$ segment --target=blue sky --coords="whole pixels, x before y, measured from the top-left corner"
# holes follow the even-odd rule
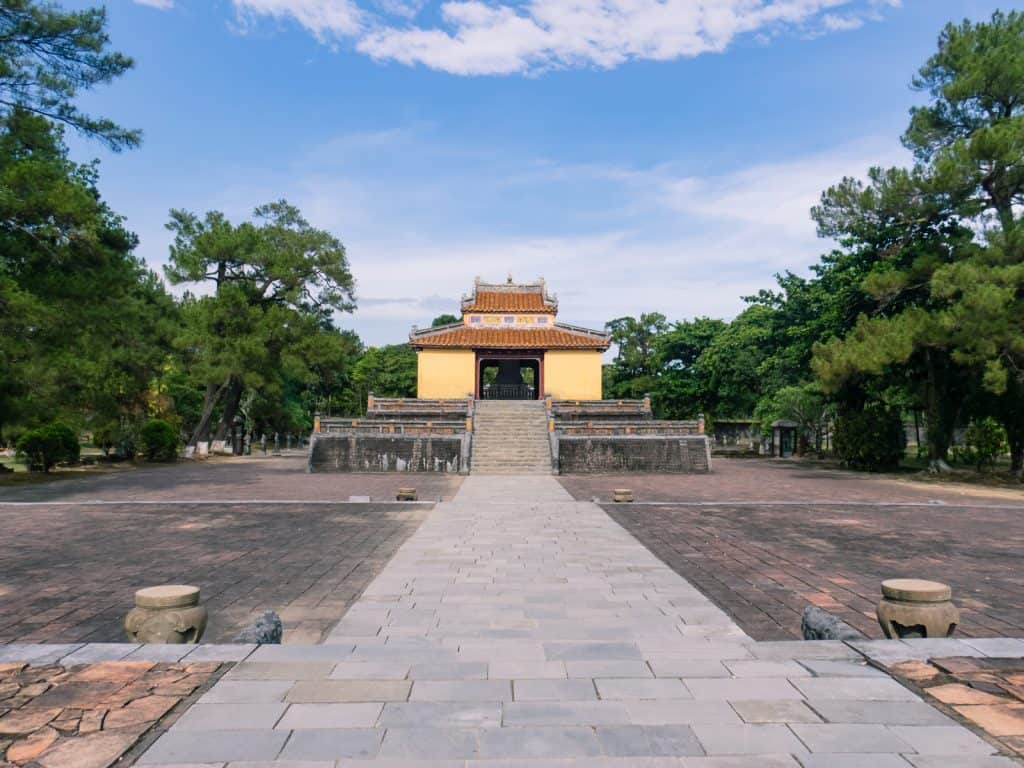
[[[148,0],[112,0],[108,5],[113,45],[138,60],[133,73],[82,100],[84,107],[146,132],[141,149],[113,156],[94,143],[72,139],[76,159],[102,158],[101,191],[141,237],[140,253],[156,269],[165,261],[169,237],[163,226],[170,208],[217,209],[239,219],[263,202],[285,197],[345,242],[358,284],[359,310],[339,321],[373,344],[404,341],[410,327],[455,307],[477,274],[487,279],[544,277],[559,296],[561,320],[598,327],[612,317],[657,310],[676,320],[703,314],[729,319],[744,307],[740,297],[772,284],[775,271],[803,271],[831,244],[817,239],[807,211],[827,185],[875,166],[908,162],[898,140],[911,106],[923,98],[908,87],[946,21],[989,16],[999,3],[935,0],[499,0]]]

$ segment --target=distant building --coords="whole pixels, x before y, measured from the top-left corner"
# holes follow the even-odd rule
[[[505,283],[492,284],[476,279],[472,293],[462,299],[462,322],[433,328],[412,331],[409,344],[418,352],[418,399],[464,398],[469,394],[477,399],[540,400],[547,394],[558,400],[600,400],[602,393],[601,356],[611,343],[607,333],[557,322],[558,303],[556,297],[548,293],[543,279],[530,283],[514,283],[510,276]]]

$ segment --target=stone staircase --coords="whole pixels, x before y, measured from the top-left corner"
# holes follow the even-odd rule
[[[471,462],[471,474],[552,474],[551,457],[545,403],[541,401],[510,401],[492,400],[476,402],[475,407]]]

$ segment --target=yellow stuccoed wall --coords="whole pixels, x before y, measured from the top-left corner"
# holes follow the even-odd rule
[[[602,356],[600,351],[549,350],[544,355],[544,391],[551,394],[554,399],[577,400],[599,400],[602,396]]]
[[[447,350],[426,349],[418,351],[417,397],[426,399],[439,398],[464,398],[475,391],[475,354],[473,350]]]

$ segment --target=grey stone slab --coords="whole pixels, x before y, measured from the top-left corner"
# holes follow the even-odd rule
[[[957,756],[958,755],[989,755],[995,752],[994,748],[965,728],[958,726],[913,726],[893,725],[888,727],[898,736],[912,746],[913,750],[920,754]]]
[[[807,706],[806,702],[793,700],[770,700],[768,701],[733,701],[729,703],[744,722],[752,724],[767,723],[822,723],[822,718]]]
[[[567,675],[565,663],[560,661],[501,661],[488,664],[488,677],[494,679],[534,680],[547,679],[565,679]]]
[[[484,679],[488,677],[488,664],[481,662],[442,662],[413,664],[408,676],[410,680],[463,680]],[[493,674],[492,677],[500,677]]]
[[[337,664],[330,673],[330,679],[375,680],[404,680],[410,672],[410,664],[399,662],[354,662],[344,661]]]
[[[379,720],[379,726],[386,727],[414,728],[421,727],[478,728],[500,727],[502,717],[502,705],[498,703],[457,703],[412,702],[408,703],[386,703]]]
[[[185,658],[187,662],[220,661],[240,662],[245,660],[254,654],[258,646],[251,644],[202,644],[195,646]]]
[[[503,726],[567,726],[582,725],[587,726],[631,724],[630,716],[623,702],[601,701],[590,702],[581,700],[580,702],[507,702],[503,704],[502,722]]]
[[[739,725],[743,722],[726,701],[700,700],[645,700],[647,701],[625,701],[626,708],[632,723],[640,725],[691,724],[728,724]]]
[[[874,723],[890,725],[950,725],[954,722],[929,704],[922,702],[900,702],[880,701],[809,699],[806,703],[828,722],[839,723]]]
[[[789,728],[783,725],[765,724],[751,725],[747,724],[739,725],[694,724],[692,727],[705,752],[710,755],[746,755],[799,754],[807,751]]]
[[[886,673],[863,661],[846,661],[803,659],[799,663],[816,676],[825,677],[887,677]]]
[[[800,759],[804,768],[907,768],[908,764],[901,756],[892,754],[820,754],[803,755]]]
[[[385,732],[378,729],[346,729],[299,730],[292,732],[281,755],[281,760],[335,760],[343,758],[369,759],[377,755]]]
[[[412,682],[391,680],[384,681],[372,680],[308,680],[297,682],[286,696],[286,700],[293,703],[329,703],[406,701],[408,698]]]
[[[288,680],[292,681],[315,680],[325,680],[331,672],[335,665],[333,663],[317,662],[308,663],[297,662],[257,663],[247,661],[232,667],[224,676],[223,680]]]
[[[1018,638],[960,638],[961,642],[968,645],[989,657],[1019,658],[1024,656],[1024,639]]]
[[[893,679],[821,677],[796,679],[791,682],[809,699],[823,700],[827,699],[850,700],[903,701],[920,701],[919,697]]]
[[[388,728],[379,754],[383,758],[410,760],[417,760],[443,758],[459,758],[468,759],[476,756],[478,751],[478,731],[462,729],[428,728]]]
[[[514,699],[518,701],[536,701],[551,700],[560,701],[583,700],[597,700],[597,694],[593,682],[588,679],[532,679],[528,680],[517,680],[513,682],[514,694]]]
[[[892,731],[881,725],[873,724],[817,724],[795,723],[791,728],[811,752],[826,753],[896,753],[913,751],[913,747]]]
[[[841,641],[820,640],[810,641],[773,641],[752,643],[748,647],[755,658],[769,660],[794,660],[809,659],[858,660],[862,658],[860,653]]]
[[[138,764],[252,761],[275,760],[288,738],[288,732],[268,730],[201,731],[172,730],[163,734],[138,760]]]
[[[701,755],[705,752],[700,745],[692,729],[686,725],[658,725],[654,726],[622,726],[600,727],[596,729],[597,738],[605,755],[620,757],[677,757],[689,755]]]
[[[461,702],[481,701],[486,702],[512,700],[512,688],[511,681],[505,680],[418,680],[413,683],[409,701]]]
[[[278,722],[276,727],[280,729],[297,730],[334,728],[375,728],[383,707],[383,703],[329,703],[327,704],[291,704],[284,715]]]
[[[247,660],[251,662],[314,662],[319,661],[336,663],[347,659],[352,655],[353,647],[348,645],[332,644],[312,645],[282,644],[280,645],[262,645],[255,649],[249,656]]]
[[[1020,763],[1012,758],[1000,756],[985,756],[979,755],[959,756],[943,755],[939,756],[931,755],[917,755],[909,754],[904,756],[907,761],[916,768],[1019,768]]]
[[[679,658],[690,660],[725,660],[732,659],[737,660],[754,658],[750,647],[738,642],[729,642],[718,640],[707,639],[701,640],[684,641],[670,650],[661,650],[645,653],[647,660]]]
[[[61,664],[67,667],[84,664],[89,664],[108,661],[120,661],[139,648],[139,644],[125,643],[89,643],[68,654],[60,657]],[[38,657],[32,660],[37,663],[41,662],[44,657]]]
[[[141,645],[125,657],[125,661],[147,661],[171,663],[178,662],[194,650],[196,646],[179,644],[163,644],[152,643]]]
[[[755,678],[776,678],[808,677],[812,675],[807,668],[792,660],[727,660],[723,663],[735,677],[744,678],[750,677]]]
[[[780,700],[805,698],[787,679],[771,678],[722,679],[710,678],[687,678],[682,681],[695,699],[728,700]]]
[[[613,700],[618,699],[690,699],[694,697],[680,679],[671,678],[611,678],[607,679],[598,679],[594,681],[601,699]]]
[[[479,757],[484,758],[531,758],[594,757],[602,754],[602,748],[592,728],[577,727],[573,728],[543,727],[545,728],[503,728],[481,731],[479,735]]]
[[[570,661],[564,663],[568,678],[607,678],[620,677],[631,678],[652,677],[653,673],[647,663],[640,661],[606,660],[590,661]]]
[[[792,755],[758,755],[753,757],[737,756],[693,757],[681,759],[681,768],[800,768],[800,765]]]
[[[229,680],[225,679],[219,681],[199,699],[198,704],[229,703],[245,703],[282,702],[286,694],[293,684],[291,680]]]
[[[215,731],[260,730],[272,729],[283,714],[288,705],[278,702],[243,703],[234,702],[230,703],[197,703],[190,707],[172,726],[172,731]]]
[[[724,662],[717,660],[695,660],[676,658],[660,658],[649,662],[651,668],[655,676],[659,677],[678,678],[727,678],[732,675]]]
[[[0,645],[0,662],[19,662],[41,664],[54,663],[83,647],[83,643],[67,644],[35,644],[21,643]]]
[[[544,643],[544,650],[547,660],[576,661],[642,660],[642,655],[637,646],[631,643]]]

